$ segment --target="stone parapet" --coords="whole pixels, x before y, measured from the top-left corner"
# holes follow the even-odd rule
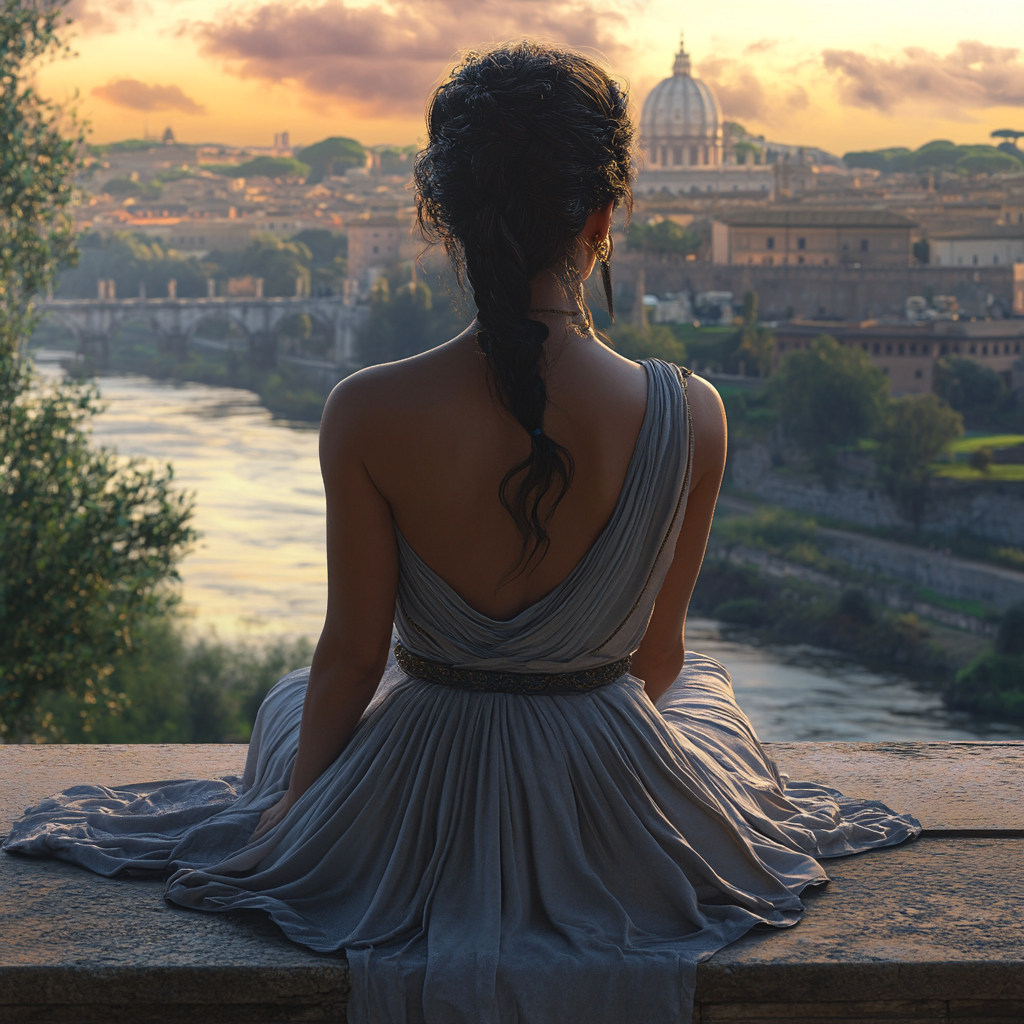
[[[699,966],[695,1021],[753,1024],[914,1021],[1002,1024],[1024,1021],[1024,751],[1024,743],[766,743],[784,773],[833,786],[853,795],[870,795],[921,818],[926,835],[912,844],[824,863],[832,883],[807,897],[808,914],[798,927],[782,932],[754,931]],[[163,902],[161,881],[104,879],[61,862],[2,856],[0,865],[0,1021],[57,1024],[179,1022],[194,1024],[344,1021],[349,981],[344,957],[313,953],[288,941],[264,915],[237,912],[215,915],[191,912]],[[240,774],[246,751],[242,745],[0,746],[0,833],[31,803],[78,782],[114,784],[159,779]]]

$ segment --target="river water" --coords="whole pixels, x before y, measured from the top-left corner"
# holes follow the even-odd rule
[[[106,409],[94,422],[94,439],[122,454],[174,465],[176,482],[196,497],[194,524],[203,536],[182,562],[182,609],[198,632],[213,631],[225,639],[318,636],[325,606],[324,499],[318,464],[316,427],[273,419],[251,392],[196,384],[174,385],[137,376],[104,376],[98,380]],[[709,620],[693,619],[687,625],[687,646],[716,658],[730,669],[738,699],[764,741],[837,740],[851,741],[1001,739],[1024,739],[1024,730],[977,722],[946,711],[938,696],[897,675],[874,673],[836,654],[812,648],[757,645]],[[45,375],[57,373],[56,353],[38,352],[36,360]]]

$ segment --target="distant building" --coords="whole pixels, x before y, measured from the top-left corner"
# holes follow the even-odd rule
[[[690,56],[681,44],[673,65],[672,75],[655,86],[644,101],[640,125],[640,144],[643,155],[643,164],[635,190],[640,194],[665,191],[677,195],[693,193],[754,193],[769,199],[773,194],[776,176],[773,168],[765,165],[727,163],[723,141],[722,115],[717,99],[708,85],[692,76]]]
[[[172,145],[176,144],[175,136],[172,128],[169,126],[164,129],[161,142],[166,145]]]
[[[721,265],[880,267],[908,267],[911,256],[910,232],[915,223],[900,215],[882,210],[848,210],[819,208],[762,207],[717,215],[712,223],[712,262]]]
[[[1005,264],[1024,263],[1024,225],[1003,225],[960,230],[929,234],[929,263],[938,266],[987,266]]]
[[[1019,386],[1024,367],[1024,321],[1012,320],[973,321],[968,320],[886,324],[875,321],[843,322],[795,320],[776,328],[777,351],[780,358],[795,350],[806,349],[813,339],[823,334],[829,334],[845,345],[861,348],[873,364],[882,369],[889,378],[891,391],[894,395],[923,393],[932,391],[934,363],[943,357],[954,356],[969,359],[1002,375],[1010,387]]]

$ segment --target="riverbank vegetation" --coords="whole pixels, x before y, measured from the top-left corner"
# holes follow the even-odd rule
[[[1024,721],[1024,606],[1014,606],[1001,614],[973,602],[952,599],[915,587],[893,588],[893,582],[882,575],[855,568],[831,555],[814,518],[767,506],[748,514],[721,515],[715,520],[709,552],[696,586],[691,611],[751,630],[763,640],[780,643],[806,643],[842,651],[872,668],[906,673],[939,690],[948,708],[998,720]],[[988,623],[999,623],[995,641],[940,624],[918,613],[888,606],[888,597],[901,597],[902,603],[940,615],[943,610],[967,616],[990,630]]]

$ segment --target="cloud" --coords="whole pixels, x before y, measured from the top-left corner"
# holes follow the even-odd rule
[[[743,53],[748,56],[766,53],[773,51],[778,47],[778,40],[764,38],[754,42],[745,47]]]
[[[343,101],[371,114],[405,114],[422,110],[429,89],[459,49],[524,36],[561,42],[621,61],[631,50],[621,40],[630,22],[609,0],[394,0],[387,6],[358,6],[346,0],[325,0],[319,3],[296,3],[291,0],[271,0],[254,8],[230,10],[220,19],[183,25],[182,31],[197,37],[203,54],[227,60],[229,68],[242,77],[296,85],[313,101]]]
[[[134,0],[71,0],[64,6],[64,12],[73,22],[74,28],[85,34],[104,33],[112,33],[122,28],[126,20],[132,20],[135,13]]]
[[[106,85],[93,88],[92,94],[114,105],[133,110],[150,112],[175,110],[187,115],[204,115],[207,109],[190,97],[178,85],[150,85],[134,79],[119,79]]]
[[[950,104],[960,107],[1024,106],[1024,63],[1019,49],[990,46],[976,41],[960,41],[952,52],[943,56],[915,47],[905,49],[900,57],[889,59],[875,58],[850,50],[826,50],[821,53],[824,69],[834,76],[839,99],[844,104],[888,113],[904,101],[911,100]]]

